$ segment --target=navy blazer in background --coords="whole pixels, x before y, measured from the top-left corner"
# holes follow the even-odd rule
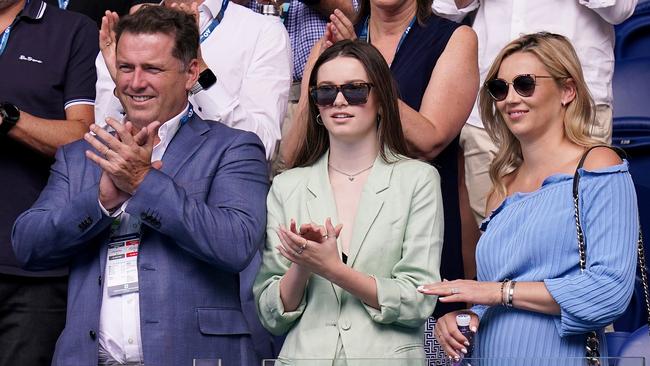
[[[146,365],[192,365],[192,358],[221,358],[224,365],[258,365],[251,339],[249,327],[242,312],[239,290],[239,272],[246,267],[263,242],[265,227],[268,178],[264,147],[254,134],[229,128],[222,124],[204,121],[195,114],[176,134],[164,154],[162,170],[149,172],[127,205],[126,212],[142,219],[142,235],[138,262],[141,333],[144,361]],[[57,343],[53,365],[72,366],[96,365],[98,358],[98,332],[108,231],[113,219],[103,214],[98,204],[98,185],[101,169],[85,157],[84,151],[92,148],[82,139],[58,150],[47,186],[33,207],[18,218],[11,236],[18,260],[27,268],[37,270],[70,265],[70,277],[66,326]]]

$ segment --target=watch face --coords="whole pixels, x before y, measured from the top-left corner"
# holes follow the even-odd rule
[[[7,122],[13,123],[15,124],[18,120],[20,116],[20,113],[18,109],[13,104],[7,103],[2,103],[0,106],[4,112],[3,115],[3,122]]]
[[[201,86],[205,89],[207,89],[216,83],[217,79],[213,72],[209,69],[207,69],[200,73],[198,81]]]

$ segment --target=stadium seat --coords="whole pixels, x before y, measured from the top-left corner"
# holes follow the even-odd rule
[[[634,14],[628,19],[615,27],[616,40],[615,51],[615,57],[617,61],[626,59],[650,57],[650,1],[638,2]]]

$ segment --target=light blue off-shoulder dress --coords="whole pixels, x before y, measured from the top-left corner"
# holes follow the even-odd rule
[[[542,281],[561,308],[561,315],[555,316],[500,306],[486,307],[477,305],[473,309],[481,318],[474,357],[502,357],[552,358],[585,357],[585,332],[600,328],[601,344],[601,355],[606,352],[601,329],[613,321],[626,309],[632,293],[635,278],[636,246],[638,231],[638,215],[636,195],[627,162],[621,164],[594,171],[580,170],[580,205],[581,219],[586,239],[587,269],[581,274],[578,262],[579,257],[572,194],[573,177],[565,174],[554,175],[546,179],[538,190],[528,193],[516,193],[507,198],[482,224],[483,233],[476,249],[478,276],[479,281],[501,281],[508,279],[519,281]],[[560,361],[556,359],[546,362],[494,361],[480,364],[512,365],[580,365],[584,362]]]

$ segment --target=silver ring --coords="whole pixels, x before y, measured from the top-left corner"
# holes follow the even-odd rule
[[[329,238],[329,235],[325,234],[325,236],[324,234],[322,238],[326,240]]]
[[[302,248],[297,251],[295,252],[299,255],[303,253],[303,249]]]
[[[460,292],[458,288],[451,288],[451,293],[452,295],[459,294]]]

